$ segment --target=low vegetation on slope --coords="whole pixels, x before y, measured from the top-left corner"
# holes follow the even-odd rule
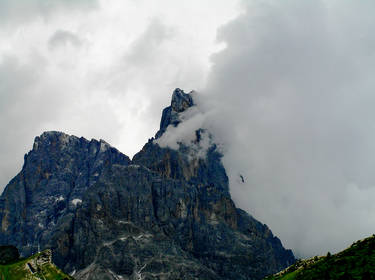
[[[0,265],[0,280],[18,280],[22,279],[35,280],[72,280],[73,278],[65,274],[51,262],[51,250],[46,250],[28,258],[22,259],[17,260],[7,264]]]
[[[374,236],[353,243],[350,247],[345,250],[334,255],[328,253],[327,256],[321,257],[315,257],[311,259],[298,261],[293,265],[282,271],[274,275],[265,278],[265,280],[317,280],[328,279],[333,280],[338,279],[343,280],[356,279],[375,280],[375,234]]]

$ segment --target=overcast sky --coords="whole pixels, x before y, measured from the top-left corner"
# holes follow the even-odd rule
[[[79,1],[3,0],[0,4],[0,119],[1,140],[0,185],[4,186],[21,169],[24,153],[31,149],[34,137],[46,130],[57,130],[88,138],[102,138],[131,157],[158,129],[162,108],[169,105],[172,90],[178,86],[186,91],[198,90],[199,116],[193,120],[210,129],[223,146],[225,166],[230,177],[232,195],[236,203],[271,228],[284,244],[300,256],[309,256],[343,249],[354,241],[375,233],[375,130],[375,78],[375,22],[373,18],[375,1],[268,0],[258,1],[145,1],[123,0],[103,1],[83,0]],[[245,177],[245,184],[239,180],[239,173]]]
[[[158,130],[162,108],[168,106],[174,88],[181,87],[187,91],[203,88],[210,64],[210,55],[224,46],[216,42],[216,29],[232,19],[241,11],[237,1],[176,1],[172,0],[152,1],[115,0],[111,1],[74,0],[0,0],[0,128],[2,132],[0,151],[2,160],[0,164],[0,185],[4,186],[22,167],[23,155],[31,149],[34,137],[47,130],[57,130],[88,138],[103,139],[130,156],[140,150],[145,142]]]

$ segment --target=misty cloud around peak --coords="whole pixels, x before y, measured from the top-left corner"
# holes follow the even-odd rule
[[[177,150],[183,145],[189,148],[189,157],[192,159],[201,158],[205,158],[208,150],[214,145],[213,137],[207,129],[205,124],[207,117],[197,101],[199,95],[196,91],[192,91],[187,94],[181,89],[177,88],[172,94],[171,105],[164,109],[160,126],[160,130],[156,134],[156,139],[152,141],[162,147],[168,147]]]
[[[190,1],[186,7],[175,1],[168,0],[152,3],[148,1],[118,0],[109,1],[71,0],[42,1],[38,0],[0,0],[0,130],[4,132],[1,137],[0,154],[3,159],[0,163],[0,189],[4,188],[11,178],[21,169],[23,156],[31,147],[32,139],[44,131],[55,130],[96,139],[103,138],[130,156],[134,155],[158,128],[162,108],[170,101],[170,91],[179,86],[186,90],[201,87],[205,80],[209,66],[209,55],[216,48],[215,33],[216,28],[236,14],[235,1],[228,2],[224,0]],[[206,8],[213,5],[217,8],[215,14]]]
[[[368,1],[355,2],[327,1],[245,1],[246,12],[219,30],[218,39],[227,46],[224,50],[211,57],[213,65],[202,100],[204,108],[211,108],[206,120],[216,137],[224,142],[225,150],[224,163],[229,175],[231,192],[237,204],[268,225],[283,241],[286,247],[290,247],[300,256],[310,256],[343,249],[354,240],[372,234],[375,230],[375,207],[371,201],[375,196],[375,131],[373,126],[375,97],[374,93],[375,43],[374,35],[375,24],[371,15],[375,5]],[[245,183],[238,179],[238,174],[242,174],[246,179]]]

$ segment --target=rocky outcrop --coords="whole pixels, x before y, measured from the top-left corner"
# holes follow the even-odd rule
[[[37,254],[33,257],[29,258],[25,261],[25,268],[31,270],[32,273],[34,273],[38,271],[38,268],[48,264],[52,264],[52,251],[49,249],[48,249]]]
[[[24,256],[42,248],[52,248],[54,262],[64,270],[73,274],[76,279],[260,279],[264,276],[282,269],[295,261],[292,252],[283,248],[280,241],[268,228],[240,209],[236,208],[230,196],[227,176],[221,161],[221,155],[214,143],[209,147],[204,157],[191,157],[190,146],[181,144],[178,149],[162,148],[152,138],[132,160],[103,141],[88,140],[58,132],[47,132],[36,138],[33,149],[25,157],[25,162],[21,172],[9,183],[0,199],[0,214],[1,222],[0,243],[17,245]],[[194,105],[192,97],[177,88],[173,93],[171,105],[164,110],[159,132],[155,138],[161,138],[169,125],[178,126],[180,122],[179,114]],[[199,142],[201,132],[197,130],[195,142]]]
[[[27,256],[37,252],[39,248],[45,248],[46,244],[54,240],[53,248],[57,249],[56,259],[59,264],[63,264],[69,256],[70,246],[72,239],[71,232],[75,214],[86,192],[95,185],[104,169],[114,164],[125,165],[130,164],[130,159],[103,141],[89,140],[67,135],[60,132],[45,132],[40,137],[36,137],[32,150],[25,157],[24,165],[21,171],[8,185],[0,198],[0,207],[1,229],[0,240],[1,244],[11,244],[17,246],[23,255]]]
[[[163,110],[162,115],[159,131],[156,134],[155,138],[159,138],[166,130],[169,125],[177,126],[181,121],[178,114],[193,106],[194,104],[193,100],[191,95],[185,93],[180,89],[178,88],[173,91],[171,105],[167,107]]]
[[[0,265],[0,279],[13,280],[27,279],[30,280],[54,280],[58,279],[65,280],[73,280],[73,278],[68,275],[64,273],[57,267],[52,263],[52,254],[51,250],[45,250],[27,258],[15,260],[8,264],[4,264]]]

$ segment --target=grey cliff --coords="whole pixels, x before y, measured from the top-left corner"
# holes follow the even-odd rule
[[[58,132],[46,132],[35,138],[33,149],[26,155],[22,170],[6,187],[0,198],[0,217],[1,221],[0,244],[17,246],[22,255],[28,255],[50,247],[53,253],[53,262],[77,279],[261,279],[266,275],[276,272],[292,264],[295,260],[291,251],[284,249],[279,239],[273,235],[269,228],[235,206],[230,195],[227,175],[221,161],[221,155],[214,143],[210,146],[205,157],[191,157],[188,146],[181,144],[178,150],[160,147],[152,138],[131,160],[104,141],[88,140]],[[176,88],[173,94],[171,105],[163,110],[160,129],[154,138],[159,139],[170,125],[179,126],[179,114],[195,104],[191,96]],[[196,142],[200,142],[200,131],[196,131]]]

